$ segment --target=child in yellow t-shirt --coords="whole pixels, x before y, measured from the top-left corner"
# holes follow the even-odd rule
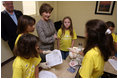
[[[67,48],[73,47],[74,43],[74,40],[77,39],[77,36],[74,29],[73,28],[72,21],[70,17],[65,17],[63,20],[63,22],[62,27],[58,30],[57,37],[58,37],[57,44],[57,48],[61,50],[63,60],[64,59],[65,60],[69,53],[69,49]]]
[[[38,43],[39,41],[38,37],[35,36],[31,34],[23,34],[19,39],[19,40],[15,49],[14,50],[14,54],[16,57],[13,63],[13,78],[38,78],[39,70],[38,66],[41,60],[40,55],[39,57],[39,52],[40,52]]]
[[[79,73],[80,77],[85,78],[100,78],[102,75],[103,74],[105,61],[107,61],[112,54],[113,53],[110,53],[114,51],[113,44],[113,40],[111,34],[109,34],[105,31],[107,31],[107,27],[105,23],[105,22],[102,21],[97,19],[93,19],[95,20],[91,20],[86,23],[86,36],[87,40],[85,48],[83,52],[84,53],[84,57],[83,59],[81,68],[79,69]]]
[[[27,15],[22,15],[18,20],[18,24],[17,33],[19,34],[15,42],[15,46],[16,46],[19,39],[23,34],[30,33],[34,32],[35,26],[34,27],[35,21],[36,20],[32,17]]]
[[[106,23],[107,27],[111,30],[112,35],[115,48],[116,52],[115,55],[117,58],[117,36],[114,32],[113,34],[115,28],[115,24],[113,22],[109,21],[107,22]]]

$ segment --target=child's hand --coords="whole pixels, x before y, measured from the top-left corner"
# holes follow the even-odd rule
[[[79,52],[80,55],[84,56],[84,53],[83,52]]]
[[[50,69],[51,67],[47,65],[47,63],[45,61],[44,63],[40,63],[40,65],[38,65],[44,69]]]

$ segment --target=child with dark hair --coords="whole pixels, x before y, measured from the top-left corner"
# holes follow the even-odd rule
[[[58,35],[57,33],[58,38],[57,43],[57,48],[61,50],[62,57],[65,61],[66,58],[69,54],[69,49],[67,49],[73,47],[74,43],[74,40],[78,38],[77,37],[75,30],[73,28],[72,21],[70,17],[64,17],[62,25],[62,26],[58,31]]]
[[[16,57],[13,63],[13,78],[32,78],[36,77],[37,79],[39,70],[38,67],[40,66],[38,66],[41,60],[40,56],[39,55],[40,52],[38,42],[39,44],[39,40],[38,37],[35,36],[31,34],[23,34],[19,39],[19,40],[15,49],[14,50],[14,54]]]
[[[28,33],[34,32],[35,26],[34,27],[35,21],[36,20],[32,17],[27,15],[22,15],[18,20],[18,24],[17,33],[19,34],[15,42],[15,47],[17,43],[17,42],[22,35]]]
[[[83,52],[84,53],[84,57],[83,59],[81,68],[79,70],[80,77],[85,78],[98,78],[102,76],[104,69],[104,65],[105,61],[107,61],[112,54],[113,51],[114,53],[113,39],[111,35],[111,33],[110,35],[107,31],[107,28],[105,22],[104,22],[100,20],[94,19],[95,20],[91,20],[86,23],[86,34],[87,40],[85,48]]]
[[[109,21],[107,22],[106,23],[107,27],[111,30],[112,35],[115,48],[116,52],[115,55],[117,58],[117,36],[114,32],[113,34],[115,28],[115,24],[113,22]]]

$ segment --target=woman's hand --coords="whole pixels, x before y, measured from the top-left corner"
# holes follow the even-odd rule
[[[57,39],[57,35],[55,34],[54,33],[54,38]]]
[[[51,53],[51,50],[46,50],[48,51],[43,51],[43,54],[46,54]]]

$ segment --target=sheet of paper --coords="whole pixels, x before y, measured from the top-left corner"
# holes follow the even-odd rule
[[[50,53],[46,55],[46,61],[48,66],[54,66],[62,63],[63,62],[61,52],[60,50],[55,50],[57,49],[54,50]]]
[[[117,70],[117,61],[113,59],[110,59],[108,60],[111,65],[112,65],[115,70]]]
[[[39,72],[39,78],[57,78],[57,77],[54,73],[47,71],[43,71],[45,70]]]

